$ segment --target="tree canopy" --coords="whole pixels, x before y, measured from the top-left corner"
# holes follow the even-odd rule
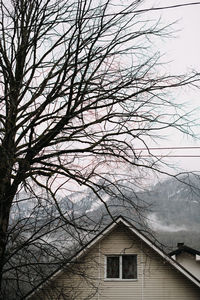
[[[58,195],[61,188],[68,193],[81,187],[89,188],[110,212],[102,193],[118,197],[122,205],[127,201],[138,211],[143,207],[137,202],[131,201],[124,191],[125,188],[134,190],[141,185],[140,171],[164,172],[160,167],[160,159],[154,156],[149,149],[149,144],[170,127],[185,133],[189,130],[189,121],[187,113],[183,114],[180,107],[169,94],[170,90],[189,84],[195,86],[198,80],[197,74],[179,75],[169,75],[164,73],[160,67],[160,52],[152,44],[161,36],[169,35],[169,26],[161,26],[158,20],[152,20],[150,16],[151,9],[139,9],[143,1],[121,1],[105,0],[99,1],[87,0],[15,0],[5,1],[1,0],[0,23],[0,175],[0,236],[1,274],[6,261],[6,247],[8,239],[9,218],[12,206],[20,190],[24,189],[36,197],[40,204],[37,187],[44,190],[53,201],[61,219],[67,224],[78,226],[75,220],[73,222],[60,207]],[[138,146],[147,149],[149,156],[145,157],[137,150]],[[81,225],[82,229],[87,230],[85,226]],[[44,200],[48,203],[48,197]]]

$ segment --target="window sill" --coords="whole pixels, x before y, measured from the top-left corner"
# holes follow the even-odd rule
[[[109,281],[116,282],[120,282],[118,281],[122,282],[120,281],[127,282],[133,282],[138,281],[137,277],[136,279],[124,279],[118,278],[120,279],[116,278],[117,279],[113,278],[104,278],[104,281],[108,281],[111,282]]]

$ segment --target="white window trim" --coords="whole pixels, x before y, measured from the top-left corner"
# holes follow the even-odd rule
[[[104,256],[104,281],[125,281],[123,282],[128,281],[137,281],[138,279],[138,269],[137,258],[137,254],[109,254]],[[132,255],[136,256],[136,262],[137,274],[137,278],[129,279],[123,279],[122,276],[122,256],[126,256],[124,255]],[[107,257],[119,257],[119,276],[121,277],[117,278],[107,278]]]

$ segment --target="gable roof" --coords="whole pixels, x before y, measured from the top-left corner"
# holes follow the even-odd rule
[[[195,255],[200,255],[200,251],[199,251],[187,246],[188,245],[184,245],[183,243],[180,244],[179,242],[178,246],[179,247],[175,250],[169,253],[170,256],[177,255],[183,252],[185,252]]]
[[[47,284],[60,274],[63,270],[63,268],[70,264],[70,262],[80,258],[80,257],[84,255],[96,244],[103,239],[115,228],[119,225],[122,224],[139,238],[151,248],[160,256],[165,260],[178,271],[183,274],[183,275],[197,286],[200,287],[200,280],[199,280],[176,261],[167,254],[160,248],[156,245],[147,237],[132,224],[123,217],[119,216],[107,226],[98,234],[82,248],[74,255],[70,258],[69,262],[63,265],[63,267],[60,267],[49,276],[42,282],[26,295],[23,299],[27,300],[40,290]]]

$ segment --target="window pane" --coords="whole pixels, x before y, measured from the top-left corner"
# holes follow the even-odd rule
[[[126,256],[122,256],[122,278],[125,279],[133,279],[137,278],[137,256],[135,255],[124,255]]]
[[[119,278],[119,258],[118,256],[115,256],[111,257],[107,257],[107,278]]]

